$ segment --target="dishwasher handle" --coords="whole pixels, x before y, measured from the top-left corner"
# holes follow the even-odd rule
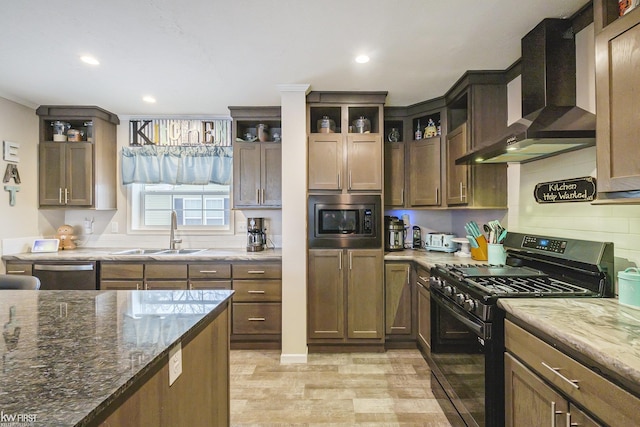
[[[92,271],[95,269],[95,265],[92,263],[87,264],[34,264],[33,267],[34,270],[43,271]]]

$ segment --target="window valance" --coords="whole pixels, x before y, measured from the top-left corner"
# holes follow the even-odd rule
[[[187,146],[144,145],[136,147],[123,147],[121,160],[123,184],[139,183],[146,184],[164,183],[171,184],[180,184],[203,185],[210,183],[225,185],[231,184],[233,147],[208,145]]]

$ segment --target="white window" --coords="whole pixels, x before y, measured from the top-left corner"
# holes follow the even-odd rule
[[[132,230],[153,230],[166,229],[170,224],[170,211],[175,210],[177,214],[178,224],[182,228],[198,230],[227,231],[231,230],[232,213],[230,207],[230,186],[213,184],[203,185],[138,184],[131,184]]]

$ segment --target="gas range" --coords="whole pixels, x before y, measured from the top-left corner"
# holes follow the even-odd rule
[[[504,243],[507,254],[507,265],[495,266],[476,264],[439,264],[431,269],[430,286],[435,293],[485,322],[490,321],[498,298],[539,297],[605,297],[612,296],[613,244],[572,239],[509,233]]]
[[[443,264],[434,266],[430,271],[430,352],[426,357],[432,372],[431,387],[445,413],[454,425],[504,427],[504,312],[497,308],[497,299],[504,298],[608,297],[612,296],[613,244],[607,243],[515,233],[508,233],[504,243],[507,254],[506,265],[497,266],[474,264],[459,265]]]

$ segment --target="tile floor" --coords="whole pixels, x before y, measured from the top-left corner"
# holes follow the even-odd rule
[[[430,374],[428,366],[418,350],[393,350],[382,353],[309,354],[307,364],[280,365],[280,351],[255,351],[233,350],[231,354],[231,426],[410,426],[449,427],[450,425],[430,390]]]

